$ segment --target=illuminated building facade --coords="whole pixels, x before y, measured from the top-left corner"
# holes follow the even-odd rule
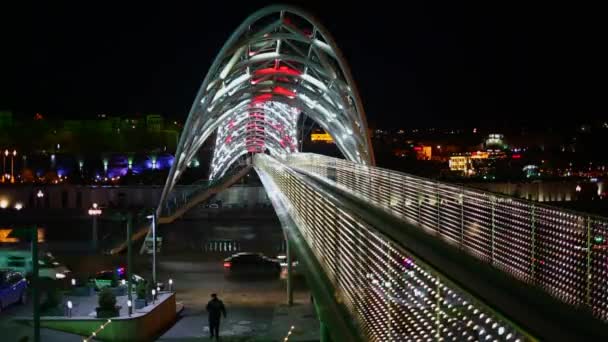
[[[316,131],[312,133],[311,132],[310,138],[311,142],[316,143],[334,143],[334,141],[330,134],[323,131]]]

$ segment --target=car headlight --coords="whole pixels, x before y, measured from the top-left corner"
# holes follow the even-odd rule
[[[56,273],[56,275],[55,275],[57,279],[62,279],[66,278],[66,275],[62,273]]]

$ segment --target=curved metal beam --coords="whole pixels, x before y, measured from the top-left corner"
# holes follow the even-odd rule
[[[237,139],[235,144],[221,140],[230,135],[217,129],[221,124],[250,113],[260,112],[258,120],[244,128],[246,133],[263,144],[258,152],[267,147],[271,153],[280,155],[293,152],[291,148],[280,142],[286,132],[273,132],[274,126],[263,121],[266,117],[291,129],[296,126],[300,112],[304,112],[334,137],[337,145],[347,159],[361,163],[374,165],[375,163],[364,110],[350,70],[334,39],[320,22],[304,11],[294,6],[275,5],[264,8],[250,15],[232,34],[215,59],[196,96],[179,141],[174,162],[161,196],[160,208],[180,176],[203,143],[214,131],[219,130],[213,160],[222,163],[212,170],[213,175],[220,174],[243,153],[243,139]],[[273,103],[293,107],[294,112],[269,109]],[[257,132],[248,132],[248,128],[255,128]],[[268,139],[257,136],[266,134]],[[273,19],[262,22],[266,18]],[[243,132],[242,126],[238,132]]]

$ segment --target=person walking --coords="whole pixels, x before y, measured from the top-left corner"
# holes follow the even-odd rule
[[[215,337],[219,341],[219,331],[220,321],[222,314],[226,319],[226,310],[223,302],[218,298],[216,293],[211,294],[212,299],[208,303],[206,307],[208,314],[210,334],[211,338]]]

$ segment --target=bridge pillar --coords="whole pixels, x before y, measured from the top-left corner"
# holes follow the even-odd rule
[[[328,326],[321,320],[320,321],[320,342],[331,342],[331,339]]]
[[[332,341],[329,328],[323,316],[321,306],[312,295],[311,299],[313,303],[317,317],[320,326],[319,337],[320,342],[330,342]]]
[[[289,306],[293,306],[293,286],[292,271],[293,273],[292,266],[292,253],[289,239],[285,233],[286,250],[287,272],[287,277],[286,282],[287,286],[287,302]]]

